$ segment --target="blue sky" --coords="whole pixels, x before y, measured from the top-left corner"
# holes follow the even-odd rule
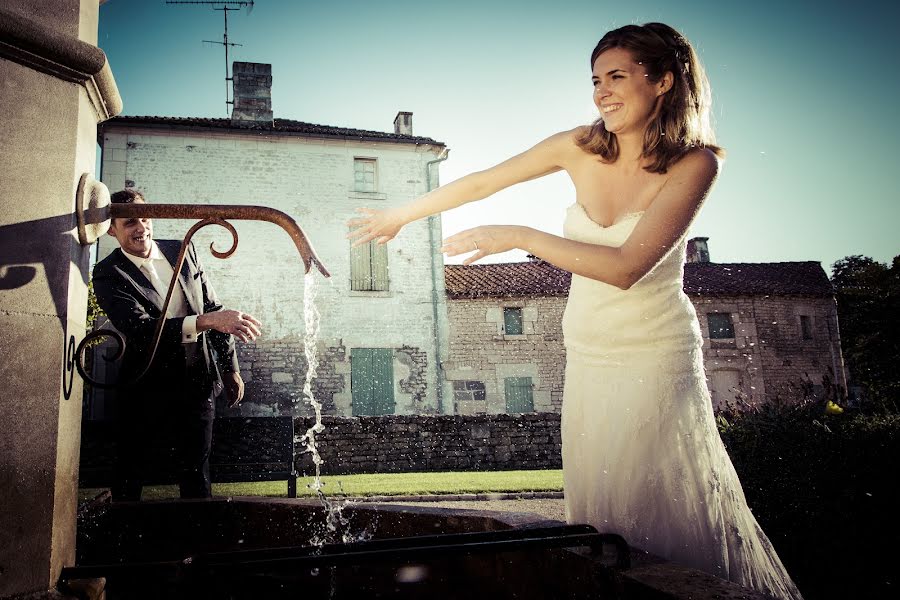
[[[330,0],[320,1],[257,0],[252,11],[229,12],[229,40],[244,45],[231,50],[231,60],[272,63],[274,116],[328,125],[390,131],[397,110],[414,112],[414,133],[443,141],[452,151],[440,170],[443,184],[524,150],[550,134],[592,121],[596,113],[591,101],[589,54],[604,31],[627,24],[661,20],[682,31],[695,45],[711,79],[717,134],[728,155],[720,180],[690,233],[707,237],[714,262],[820,261],[827,272],[836,259],[858,253],[886,262],[900,252],[900,165],[894,153],[900,133],[895,114],[900,84],[896,62],[900,49],[894,29],[900,17],[897,3],[868,0],[854,2],[700,1],[532,1],[456,0],[452,2]],[[166,5],[164,0],[110,0],[101,6],[98,44],[107,54],[128,115],[226,117],[223,48],[201,40],[222,40],[222,12],[207,7]],[[563,173],[508,189],[490,199],[444,215],[444,235],[481,223],[517,223],[560,234],[564,210],[574,199],[574,189]],[[511,252],[498,260],[517,260],[523,256]]]

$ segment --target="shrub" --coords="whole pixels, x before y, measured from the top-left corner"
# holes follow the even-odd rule
[[[895,514],[900,498],[895,481],[900,453],[900,414],[867,415],[851,409],[840,415],[825,414],[822,399],[791,404],[775,402],[742,412],[726,412],[719,415],[720,433],[739,475],[750,506],[806,598],[873,598],[890,596],[898,585],[895,544],[900,538],[900,529]]]

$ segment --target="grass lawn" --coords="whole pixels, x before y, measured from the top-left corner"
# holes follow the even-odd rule
[[[538,471],[514,471],[372,474],[322,476],[324,493],[329,496],[418,495],[429,494],[491,493],[533,491],[562,491],[562,470],[542,470]],[[286,496],[288,486],[286,482],[262,482],[213,484],[213,496]],[[144,488],[142,500],[178,498],[178,486],[149,486]],[[313,478],[299,478],[297,496],[310,496],[314,493],[309,486]],[[91,499],[103,490],[94,488],[79,489],[79,501]]]

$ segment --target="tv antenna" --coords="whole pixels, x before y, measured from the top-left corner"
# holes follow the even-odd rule
[[[220,1],[182,0],[166,0],[166,4],[181,5],[210,5],[213,10],[219,10],[223,12],[224,20],[224,28],[223,41],[202,40],[204,43],[219,44],[224,47],[225,55],[225,90],[226,116],[229,112],[229,105],[233,105],[233,99],[229,100],[229,82],[233,80],[230,73],[229,54],[229,47],[242,46],[242,44],[233,43],[228,41],[228,21],[227,16],[229,11],[236,11],[246,7],[248,14],[251,12],[254,4],[253,0]]]

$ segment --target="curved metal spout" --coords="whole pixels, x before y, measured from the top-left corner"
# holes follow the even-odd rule
[[[249,220],[270,222],[279,226],[291,236],[304,263],[307,274],[314,264],[323,276],[331,276],[320,260],[300,227],[293,218],[281,211],[267,207],[247,205],[195,205],[173,204],[118,203],[105,206],[95,206],[87,210],[77,209],[79,236],[83,243],[88,238],[85,234],[87,223],[100,225],[91,235],[99,235],[108,228],[113,218],[201,219],[189,229],[183,241],[168,289],[150,348],[150,355],[144,367],[132,381],[118,381],[114,383],[98,382],[88,375],[83,363],[83,351],[95,340],[106,337],[113,337],[118,347],[115,356],[107,360],[116,361],[124,355],[125,341],[119,333],[109,330],[99,330],[86,335],[75,351],[75,365],[80,376],[86,381],[99,388],[111,388],[134,383],[141,379],[150,369],[158,347],[171,298],[192,236],[203,227],[214,224],[224,227],[232,234],[233,244],[227,251],[219,252],[212,243],[209,248],[216,258],[227,258],[235,252],[238,242],[237,231],[227,220]]]
[[[128,204],[109,204],[110,218],[196,219],[235,220],[244,220],[265,221],[278,225],[291,236],[304,262],[306,273],[314,264],[323,276],[330,278],[330,274],[318,257],[301,228],[293,218],[281,211],[268,207],[248,205],[215,205],[128,203]]]

